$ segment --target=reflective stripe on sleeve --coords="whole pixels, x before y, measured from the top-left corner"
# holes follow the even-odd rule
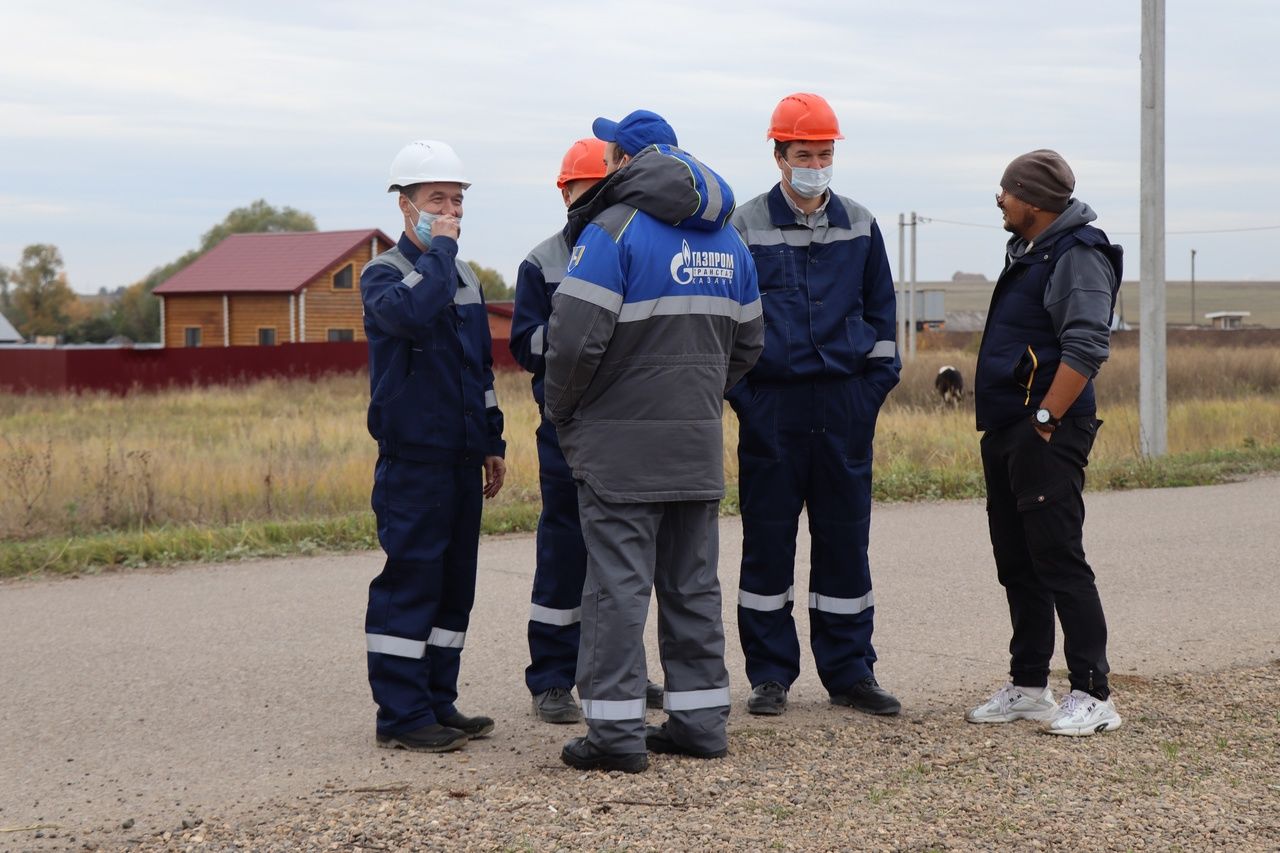
[[[423,280],[423,275],[415,270],[402,277],[402,283],[411,288]]]
[[[495,390],[490,389],[485,392],[485,404],[486,408],[496,408],[498,405],[498,399]]]
[[[632,700],[582,700],[581,704],[584,717],[590,719],[610,721],[623,720],[644,719],[646,707],[644,697]]]
[[[556,291],[557,295],[561,294],[573,297],[597,306],[615,314],[619,312],[623,304],[623,295],[606,287],[575,277],[568,277],[562,281]]]
[[[664,695],[664,711],[687,711],[728,706],[731,704],[729,686],[724,687],[687,691],[667,691]]]
[[[894,358],[897,352],[896,343],[892,340],[878,340],[866,357],[871,358]]]
[[[774,611],[783,609],[788,602],[794,601],[794,586],[790,586],[784,593],[767,596],[739,590],[738,604],[745,608],[760,611]]]
[[[463,648],[466,634],[466,632],[461,632],[451,631],[439,628],[433,628],[427,640],[428,645],[444,648],[454,648],[459,649]]]
[[[368,633],[366,637],[368,652],[406,658],[419,659],[424,658],[427,642],[388,635]]]
[[[464,285],[460,284],[457,289],[453,301],[455,305],[479,304],[482,301],[480,291],[474,287]]]
[[[539,325],[533,332],[530,338],[530,350],[532,355],[540,356],[544,354],[545,348],[545,326]]]
[[[811,593],[809,597],[809,607],[820,612],[843,615],[854,615],[862,612],[874,606],[874,599],[873,592],[869,591],[866,595],[855,598],[840,598]]]
[[[531,604],[529,620],[533,622],[557,626],[567,626],[579,623],[581,619],[581,608],[565,609],[555,609],[536,604]]]

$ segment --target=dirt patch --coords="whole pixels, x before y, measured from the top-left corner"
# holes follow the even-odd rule
[[[1280,845],[1280,662],[1214,674],[1117,679],[1117,704],[1125,723],[1118,732],[1078,740],[1041,735],[1030,722],[991,727],[965,724],[960,715],[977,697],[955,695],[929,709],[880,720],[829,708],[763,722],[734,710],[730,756],[712,762],[653,755],[649,772],[638,776],[578,772],[545,760],[503,782],[433,787],[429,778],[367,789],[321,790],[299,801],[279,803],[250,821],[228,822],[215,818],[158,836],[132,837],[125,828],[105,837],[60,840],[70,849],[197,850],[674,850],[880,850],[907,851],[983,849],[1194,850],[1276,850]],[[21,842],[41,850],[60,841],[27,833]]]

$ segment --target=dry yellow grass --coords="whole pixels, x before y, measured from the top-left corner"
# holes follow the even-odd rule
[[[244,386],[204,388],[127,396],[0,396],[0,538],[10,540],[187,523],[225,525],[248,521],[345,516],[367,510],[376,449],[366,430],[367,380],[359,375],[308,382],[267,381]],[[1170,450],[1175,453],[1280,445],[1280,350],[1170,350]],[[942,410],[931,388],[938,366],[950,362],[972,379],[973,352],[921,352],[882,413],[877,444],[878,495],[889,498],[972,493],[973,474],[979,468],[971,402],[957,410]],[[536,411],[524,373],[499,374],[498,391],[506,417],[509,473],[506,489],[492,504],[496,508],[537,503]],[[1137,353],[1120,350],[1099,379],[1100,415],[1107,421],[1095,453],[1095,467],[1137,458]],[[735,421],[727,413],[725,463],[730,482],[736,481]],[[919,488],[921,478],[943,479],[944,487]],[[962,485],[953,490],[944,486],[948,477]]]

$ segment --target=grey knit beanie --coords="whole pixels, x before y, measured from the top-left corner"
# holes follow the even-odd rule
[[[1016,158],[1008,165],[1001,180],[1001,187],[1020,200],[1049,212],[1060,213],[1066,208],[1075,186],[1074,174],[1064,159],[1057,152],[1047,149],[1037,149]]]

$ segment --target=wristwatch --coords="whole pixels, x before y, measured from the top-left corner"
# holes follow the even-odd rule
[[[1042,431],[1051,432],[1055,430],[1061,423],[1061,419],[1054,417],[1050,411],[1046,408],[1041,407],[1033,414],[1032,421],[1036,428]]]

